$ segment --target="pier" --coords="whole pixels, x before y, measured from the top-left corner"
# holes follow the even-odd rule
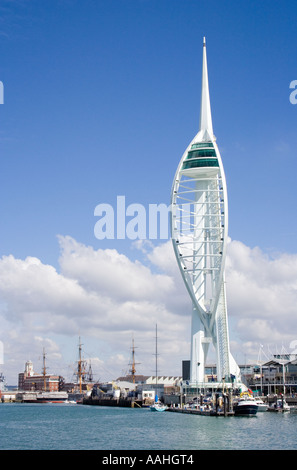
[[[169,407],[167,411],[171,412],[175,412],[179,413],[196,415],[213,416],[226,416],[224,417],[234,416],[234,411],[209,409],[197,409],[187,408]]]
[[[82,401],[83,406],[84,405],[116,407],[143,408],[142,404],[142,400],[138,400],[129,398],[99,398],[85,397]],[[222,408],[204,408],[200,407],[194,408],[180,407],[176,407],[169,407],[166,411],[173,412],[188,414],[200,415],[211,416],[234,416],[234,411],[227,406]]]

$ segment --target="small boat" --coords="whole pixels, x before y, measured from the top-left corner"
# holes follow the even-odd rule
[[[256,402],[255,398],[248,393],[246,392],[245,392],[240,395],[240,397],[233,407],[235,416],[253,416],[257,414],[258,410],[258,406]]]
[[[150,406],[150,410],[153,411],[162,412],[167,410],[168,408],[167,406],[162,404],[163,403],[157,402],[155,404]]]
[[[266,403],[265,404],[261,398],[259,398],[255,397],[255,401],[258,406],[258,412],[263,412],[268,410],[268,405]]]
[[[275,404],[274,402],[271,406],[268,407],[268,411],[281,412],[286,412],[290,411],[290,407],[287,403],[284,398],[277,400]]]

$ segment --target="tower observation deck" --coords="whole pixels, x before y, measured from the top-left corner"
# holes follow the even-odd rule
[[[239,368],[230,353],[225,285],[225,265],[228,230],[228,206],[226,181],[222,161],[213,131],[209,92],[206,50],[206,43],[204,37],[203,45],[202,84],[200,118],[200,126],[197,134],[187,147],[180,161],[174,178],[171,195],[172,214],[171,219],[171,236],[177,262],[192,303],[190,385],[197,386],[204,384],[206,358],[211,344],[216,352],[217,382],[232,383],[241,382]]]

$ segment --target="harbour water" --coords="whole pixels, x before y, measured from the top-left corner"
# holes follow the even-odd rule
[[[214,417],[165,412],[161,413],[153,413],[147,408],[139,409],[92,406],[69,404],[46,404],[2,403],[0,407],[0,450],[155,450],[277,450],[297,450],[297,413],[280,413],[262,412],[253,417]]]

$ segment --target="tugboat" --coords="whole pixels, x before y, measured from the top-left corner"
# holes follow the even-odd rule
[[[250,393],[246,392],[242,392],[238,400],[234,405],[233,408],[235,416],[253,416],[257,414],[258,410],[258,406],[254,398]]]

